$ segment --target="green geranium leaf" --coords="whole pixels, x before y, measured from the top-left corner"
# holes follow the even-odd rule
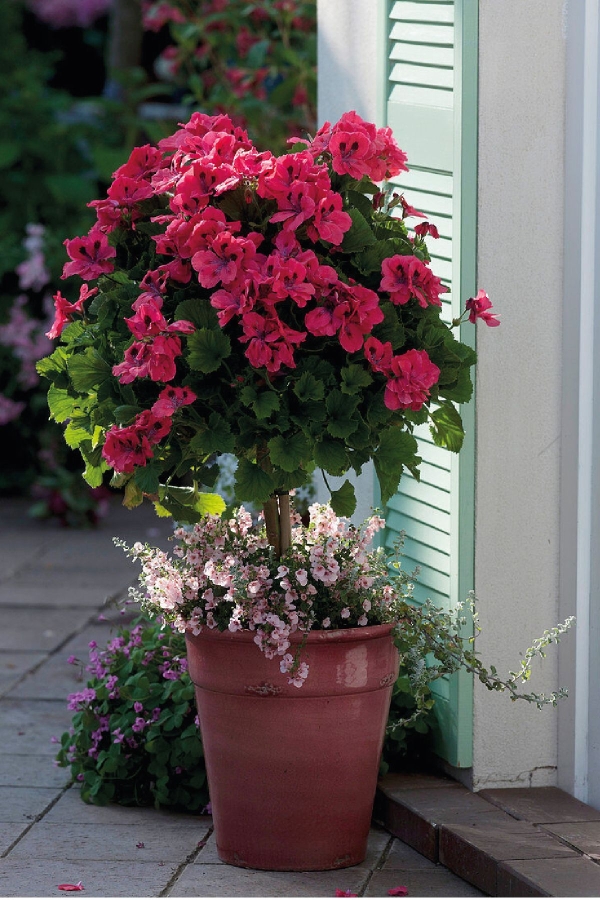
[[[219,494],[199,492],[192,487],[176,487],[160,485],[158,491],[160,501],[154,501],[155,510],[159,516],[171,515],[178,521],[188,524],[192,524],[198,521],[202,516],[210,514],[220,515],[225,510],[225,502]]]
[[[65,441],[70,448],[74,449],[78,448],[83,441],[90,441],[92,434],[90,431],[90,422],[89,417],[71,419],[66,428],[64,434]]]
[[[352,418],[353,414],[358,402],[358,397],[351,398],[338,390],[334,390],[329,395],[326,402],[328,417],[327,429],[333,437],[346,438],[358,427],[358,421]]]
[[[350,481],[346,479],[341,487],[337,490],[331,492],[331,506],[336,514],[340,516],[351,516],[354,512],[356,508],[356,498],[354,488]]]
[[[108,470],[108,465],[103,462],[103,464],[97,466],[87,463],[83,473],[83,478],[90,487],[94,488],[102,486],[104,473]]]
[[[397,254],[404,255],[413,253],[413,249],[412,245],[408,240],[401,237],[393,237],[380,240],[374,240],[354,258],[354,264],[363,274],[367,275],[375,272],[380,273],[383,260]]]
[[[217,413],[210,414],[207,426],[202,430],[198,432],[190,442],[190,450],[200,456],[205,456],[215,452],[222,453],[229,453],[233,452],[235,445],[235,437],[231,431],[231,427],[229,423]]]
[[[471,398],[473,391],[473,387],[469,370],[467,369],[460,369],[455,382],[452,386],[440,386],[440,393],[447,399],[457,403],[467,403]]]
[[[319,401],[323,399],[324,393],[324,387],[323,382],[318,380],[314,375],[307,371],[305,371],[296,382],[293,388],[294,393],[302,403],[310,401]]]
[[[420,460],[417,454],[418,445],[415,438],[400,427],[392,427],[385,430],[380,437],[379,446],[373,456],[376,473],[380,484],[382,500],[383,504],[387,503],[397,489],[404,467],[411,469],[419,465]]]
[[[235,477],[235,495],[241,501],[253,501],[262,504],[266,502],[277,487],[270,475],[259,466],[246,459],[241,459],[238,465]]]
[[[333,475],[342,475],[348,468],[348,459],[345,447],[343,442],[337,440],[325,438],[316,444],[314,457],[316,465],[322,469]]]
[[[47,378],[51,381],[55,381],[57,376],[62,375],[67,371],[67,357],[64,348],[58,346],[51,355],[39,360],[36,364],[36,371],[42,376]]]
[[[273,391],[264,391],[257,395],[256,400],[253,402],[252,407],[258,419],[264,419],[269,417],[274,412],[279,410],[280,406],[280,400],[278,395]]]
[[[179,303],[175,310],[174,315],[174,320],[186,320],[192,322],[196,327],[201,329],[206,328],[217,331],[220,327],[215,309],[211,306],[209,298],[189,298]]]
[[[384,301],[379,305],[384,315],[384,320],[373,328],[373,335],[379,340],[384,343],[389,341],[392,345],[393,350],[396,351],[402,348],[405,342],[405,330],[399,318],[399,313],[398,308],[388,301]]]
[[[133,478],[125,484],[123,504],[126,508],[131,509],[135,508],[143,503],[143,493]]]
[[[83,353],[78,353],[70,358],[67,363],[67,369],[74,389],[80,393],[87,393],[96,389],[104,382],[111,377],[111,368],[94,347],[87,347]]]
[[[431,414],[431,421],[430,429],[434,443],[438,446],[443,447],[453,452],[459,452],[462,446],[464,438],[464,430],[461,417],[457,409],[452,404],[448,403],[442,405]]]
[[[51,418],[58,422],[62,422],[69,418],[72,418],[75,413],[80,411],[80,401],[74,398],[63,389],[59,388],[52,384],[48,391],[48,404]]]
[[[188,351],[187,360],[191,368],[205,373],[209,373],[217,370],[221,364],[231,353],[231,346],[229,338],[222,331],[202,328],[188,338]]]
[[[375,237],[369,223],[358,209],[347,210],[352,219],[352,226],[345,234],[341,246],[343,251],[347,253],[357,253],[367,247],[375,243]]]
[[[159,473],[151,464],[144,467],[139,467],[135,470],[134,481],[144,494],[152,495],[157,493],[159,489]]]
[[[116,423],[120,425],[127,425],[142,411],[140,407],[136,405],[123,404],[115,408],[112,414]]]
[[[373,379],[367,370],[362,366],[356,364],[352,364],[344,368],[340,372],[342,380],[341,391],[346,394],[357,394],[365,387],[372,383]]]
[[[273,465],[277,466],[287,472],[291,472],[300,467],[302,463],[308,455],[310,450],[310,446],[308,441],[302,433],[297,433],[294,435],[285,437],[281,435],[275,437],[268,441],[269,454]]]

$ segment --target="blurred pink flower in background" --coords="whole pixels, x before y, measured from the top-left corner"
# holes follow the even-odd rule
[[[43,21],[55,28],[78,27],[87,28],[97,19],[106,14],[112,4],[112,0],[28,0],[28,5],[32,12]]]

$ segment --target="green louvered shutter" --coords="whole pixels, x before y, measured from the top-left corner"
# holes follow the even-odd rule
[[[395,0],[389,3],[389,51],[387,119],[400,146],[407,152],[410,171],[393,182],[406,199],[438,227],[440,239],[427,239],[434,271],[451,289],[442,312],[447,322],[460,313],[461,302],[474,295],[475,284],[477,0]],[[401,530],[406,533],[403,565],[405,569],[421,568],[414,594],[419,603],[428,597],[445,609],[466,597],[473,584],[473,404],[462,411],[469,437],[459,457],[433,445],[427,425],[416,430],[423,460],[420,484],[405,473],[397,494],[389,501],[385,542],[390,547]],[[454,767],[469,767],[472,763],[472,677],[465,673],[435,682],[436,712],[440,726],[436,751]],[[462,334],[464,341],[473,335]]]

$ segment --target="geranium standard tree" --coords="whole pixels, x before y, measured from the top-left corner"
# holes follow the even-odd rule
[[[406,169],[406,159],[388,128],[378,128],[349,111],[333,127],[327,122],[311,141],[297,141],[289,153],[278,157],[254,147],[247,135],[224,115],[212,117],[199,113],[156,147],[138,147],[116,172],[106,198],[92,202],[98,220],[88,235],[64,241],[69,258],[62,277],[79,276],[85,283],[70,301],[58,293],[52,336],[61,336],[61,344],[38,368],[52,382],[48,394],[51,417],[66,424],[65,440],[83,453],[88,483],[98,485],[107,469],[114,469],[113,484],[125,487],[125,504],[134,507],[150,496],[158,512],[188,523],[224,506],[219,497],[199,489],[215,483],[215,453],[234,453],[238,461],[235,489],[238,500],[263,504],[270,540],[279,555],[289,544],[288,492],[308,482],[315,468],[339,477],[373,459],[385,503],[395,490],[404,468],[418,476],[419,458],[413,428],[428,421],[436,444],[458,452],[464,436],[457,405],[470,399],[474,351],[456,338],[441,314],[445,287],[430,268],[425,238],[435,227],[422,222],[410,237],[405,219],[421,215],[402,197],[385,193],[379,184]],[[330,498],[337,514],[351,515],[356,502],[349,479]],[[498,324],[482,291],[464,313]]]

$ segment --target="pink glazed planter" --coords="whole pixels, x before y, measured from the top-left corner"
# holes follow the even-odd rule
[[[254,642],[252,632],[204,630],[197,636],[186,632],[189,672],[194,684],[210,791],[218,855],[222,861],[236,866],[270,870],[306,871],[344,868],[361,863],[365,858],[380,757],[392,690],[398,674],[398,654],[391,637],[392,624],[310,633],[302,657],[310,666],[308,679],[300,689],[288,684],[286,675],[280,674],[277,660],[267,660]]]

